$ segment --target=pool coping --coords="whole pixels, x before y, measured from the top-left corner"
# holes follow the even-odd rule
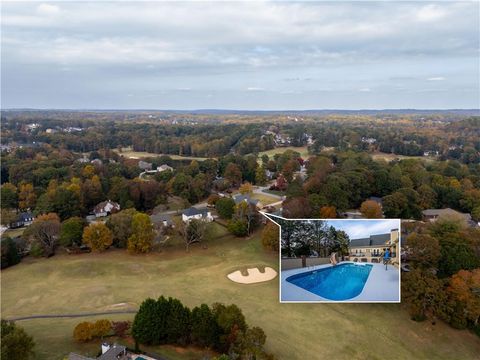
[[[400,269],[389,264],[387,272],[383,264],[371,263],[360,263],[365,264],[373,265],[368,278],[361,293],[355,297],[345,300],[330,300],[322,297],[286,281],[289,276],[320,269],[332,267],[331,264],[320,265],[302,268],[280,271],[280,286],[279,299],[281,303],[301,302],[350,303],[400,303]],[[356,263],[349,261],[339,262],[339,264]]]

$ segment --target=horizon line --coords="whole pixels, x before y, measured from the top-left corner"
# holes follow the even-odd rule
[[[480,108],[410,108],[361,108],[351,109],[331,108],[281,109],[245,109],[223,108],[205,108],[185,109],[163,108],[87,108],[74,108],[50,107],[46,108],[24,107],[8,107],[6,108],[0,108],[0,111],[80,111],[158,111],[181,112],[217,111],[234,112],[302,112],[325,111],[394,111],[476,111],[480,112]]]

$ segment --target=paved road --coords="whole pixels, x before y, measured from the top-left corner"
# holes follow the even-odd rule
[[[116,310],[118,311],[113,310],[113,311],[96,312],[86,313],[81,313],[59,314],[54,314],[36,315],[26,316],[14,317],[6,318],[6,320],[13,321],[17,321],[35,319],[60,318],[74,318],[85,317],[105,315],[120,314],[133,314],[137,313],[137,310]]]

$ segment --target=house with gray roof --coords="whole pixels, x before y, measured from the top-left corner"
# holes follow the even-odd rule
[[[397,257],[399,245],[399,229],[393,229],[388,233],[371,235],[368,237],[350,240],[349,249],[350,256],[355,262],[355,258],[365,259],[365,261],[372,262],[372,258],[376,258],[377,261],[382,256],[386,249],[390,249],[393,257]]]
[[[210,210],[206,208],[202,208],[190,207],[182,212],[182,221],[184,222],[188,222],[193,219],[202,220],[209,222],[213,221],[213,217]]]
[[[241,202],[245,202],[256,207],[257,209],[261,209],[263,206],[263,204],[257,199],[252,199],[249,195],[239,194],[238,194],[233,196],[233,199],[236,205],[240,204]]]
[[[161,214],[155,214],[150,216],[150,218],[153,224],[156,224],[161,225],[165,227],[173,227],[174,225],[171,215],[167,214],[163,214],[159,213]]]
[[[442,218],[447,220],[450,219],[456,219],[463,220],[467,225],[472,226],[478,225],[472,220],[471,215],[467,213],[463,213],[450,208],[446,208],[444,209],[427,209],[422,212],[422,216],[424,221],[429,222],[434,222]]]
[[[117,344],[101,343],[101,354],[97,357],[91,357],[78,354],[74,353],[70,353],[67,359],[70,360],[131,360],[135,359],[154,360],[158,360],[158,358],[155,358],[150,355],[140,354],[135,353],[128,350],[125,346]]]

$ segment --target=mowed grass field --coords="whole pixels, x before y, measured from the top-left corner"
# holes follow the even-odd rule
[[[373,160],[383,160],[389,162],[397,159],[401,160],[412,159],[420,160],[428,162],[432,162],[436,159],[431,157],[415,156],[409,156],[393,154],[391,153],[376,152],[370,154]]]
[[[114,151],[123,156],[127,158],[135,159],[139,159],[151,157],[158,157],[163,155],[168,156],[172,159],[175,160],[195,160],[202,161],[208,159],[205,157],[201,157],[183,156],[168,154],[159,154],[155,153],[143,152],[134,151],[130,148],[123,148],[121,153],[116,149],[114,149]]]
[[[241,267],[265,264],[278,270],[278,258],[276,254],[263,250],[258,233],[248,239],[234,238],[227,236],[217,237],[208,242],[208,247],[194,246],[190,252],[175,248],[163,252],[146,255],[130,255],[121,250],[111,250],[101,254],[58,255],[48,259],[26,259],[20,264],[2,271],[2,318],[26,315],[99,311],[117,308],[123,303],[133,307],[138,306],[146,297],[170,296],[177,297],[191,307],[204,303],[222,302],[239,304],[250,324],[261,326],[267,334],[267,349],[281,359],[477,359],[480,352],[480,340],[469,332],[455,330],[439,322],[435,325],[412,322],[399,304],[279,304],[278,299],[278,278],[270,282],[248,285],[235,284],[226,278],[227,274]],[[80,321],[107,318],[112,320],[132,319],[134,315],[113,315],[83,319],[38,319],[18,322],[36,339],[37,359],[60,359],[71,351],[88,354],[98,351],[98,343],[78,344],[72,340],[73,327]],[[171,359],[193,359],[197,353],[171,347],[153,349]]]
[[[288,150],[292,150],[298,152],[303,159],[307,159],[309,157],[308,150],[306,146],[302,147],[295,147],[292,146],[288,147],[279,147],[269,150],[261,152],[258,155],[260,159],[265,154],[269,156],[269,158],[273,158],[275,154],[281,154]]]

